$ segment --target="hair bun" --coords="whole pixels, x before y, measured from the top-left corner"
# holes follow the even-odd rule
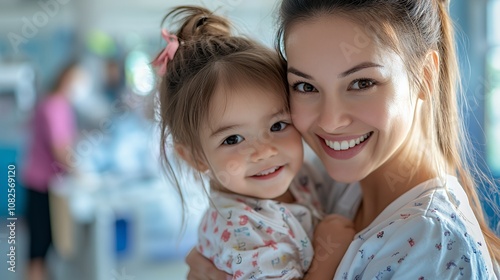
[[[179,6],[166,15],[164,20],[170,17],[176,18],[176,22],[180,22],[181,26],[177,34],[178,38],[183,41],[195,40],[200,37],[209,36],[227,36],[231,35],[231,25],[228,20],[223,17],[214,14],[206,8],[198,6]]]

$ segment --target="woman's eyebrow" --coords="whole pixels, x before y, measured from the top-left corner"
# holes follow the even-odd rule
[[[383,68],[383,66],[372,62],[363,62],[346,71],[343,72],[338,75],[338,78],[343,78],[354,73],[364,69],[369,68],[376,67]],[[300,71],[293,67],[289,67],[287,70],[288,72],[306,79],[313,80],[312,76],[311,76]]]
[[[369,62],[363,62],[344,72],[338,75],[338,78],[343,78],[354,73],[367,68],[378,67],[383,68],[383,66],[375,63]]]
[[[293,67],[289,67],[287,70],[288,73],[292,73],[292,74],[302,77],[306,79],[312,80],[312,76],[311,76],[300,71]]]

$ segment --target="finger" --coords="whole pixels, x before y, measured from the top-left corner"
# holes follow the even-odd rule
[[[186,257],[185,260],[186,263],[190,266],[195,265],[196,259],[199,253],[198,252],[195,248],[193,248]]]
[[[336,222],[342,224],[349,225],[353,223],[351,220],[341,215],[333,214],[325,217],[324,220],[326,222]]]

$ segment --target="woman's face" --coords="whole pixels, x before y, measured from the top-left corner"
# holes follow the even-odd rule
[[[288,64],[288,81],[290,85],[292,118],[295,126],[322,161],[331,177],[339,181],[348,182],[360,181],[377,170],[388,171],[398,166],[394,159],[398,157],[402,148],[408,145],[409,131],[413,124],[416,107],[417,96],[412,94],[407,72],[401,58],[387,47],[383,47],[369,37],[363,27],[338,16],[324,16],[317,19],[296,23],[287,30],[285,47]]]

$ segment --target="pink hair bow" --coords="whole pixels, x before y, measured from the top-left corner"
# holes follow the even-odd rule
[[[164,75],[166,73],[166,69],[168,61],[173,59],[174,56],[179,46],[179,41],[177,37],[177,36],[170,34],[166,29],[162,29],[162,36],[167,43],[167,45],[163,51],[159,54],[152,64],[156,67],[160,67],[158,71],[159,76],[160,75]]]

